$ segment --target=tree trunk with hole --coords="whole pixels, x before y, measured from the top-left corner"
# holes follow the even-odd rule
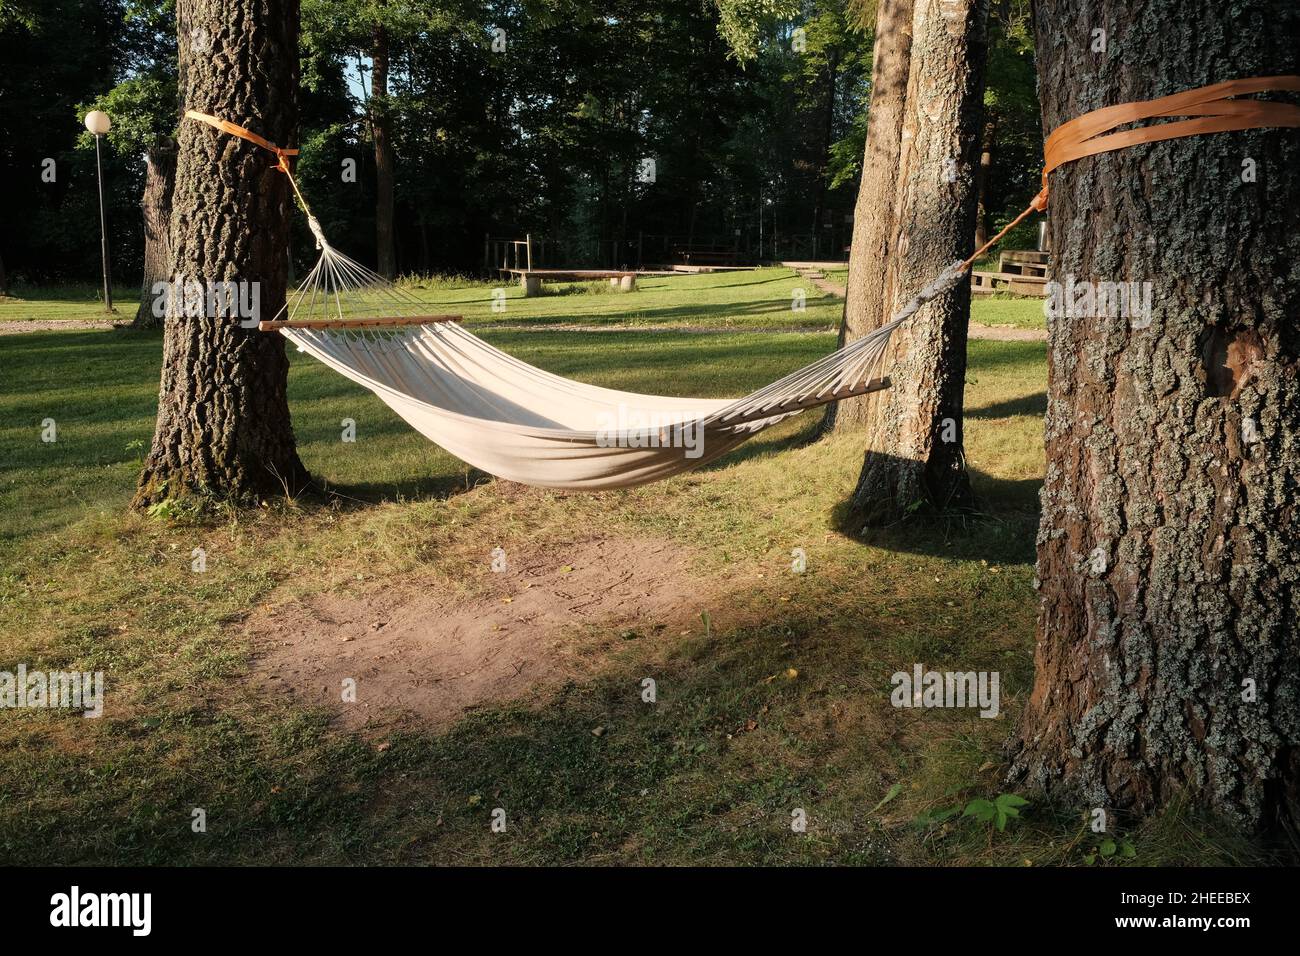
[[[261,318],[271,318],[285,299],[289,218],[292,213],[289,183],[268,151],[192,120],[180,125],[170,233],[172,279],[200,292],[200,296],[170,296],[165,323],[162,374],[156,430],[134,502],[141,508],[169,498],[208,495],[244,502],[300,487],[307,477],[296,453],[286,394],[288,364],[282,337],[248,328],[218,300],[214,310],[202,294],[214,282],[235,282],[236,296],[252,306],[255,289]],[[182,0],[177,9],[182,106],[234,121],[278,144],[294,143],[297,123],[298,0]]]
[[[377,272],[386,278],[393,279],[396,273],[394,225],[394,195],[395,159],[390,136],[390,116],[388,96],[388,83],[390,44],[387,29],[377,25],[373,32],[370,108],[376,167],[376,220]]]
[[[844,313],[839,334],[840,347],[855,341],[885,323],[888,268],[894,234],[894,208],[911,51],[913,0],[880,0],[875,31],[867,137],[854,215]],[[872,397],[861,396],[828,405],[822,425],[822,431],[858,429],[866,422]]]
[[[1179,797],[1251,828],[1294,824],[1300,803],[1300,277],[1295,210],[1300,207],[1300,140],[1294,129],[1216,133],[1123,149],[1071,163],[1051,174],[1049,206],[1055,281],[1150,283],[1150,314],[1109,316],[1114,306],[1050,322],[1046,462],[1037,568],[1039,595],[1035,681],[1013,748],[1013,781],[1079,806],[1147,814]],[[1292,0],[1145,0],[1120,7],[1097,0],[1038,0],[1036,38],[1044,128],[1048,130],[1095,108],[1161,96],[1227,79],[1300,73],[1300,10]],[[1093,30],[1107,29],[1109,50],[1094,51]],[[1089,312],[1085,291],[1076,289],[1077,310]]]
[[[974,177],[983,123],[983,82],[987,40],[987,0],[916,0],[898,187],[894,203],[895,254],[891,257],[884,286],[888,293],[886,314],[895,312],[953,262],[968,256],[975,225],[976,200]],[[970,300],[970,281],[964,281],[933,300],[895,332],[885,354],[885,367],[893,385],[869,406],[867,455],[850,505],[854,522],[863,525],[889,524],[916,511],[960,510],[971,505],[969,478],[965,466],[962,423]]]
[[[176,143],[172,140],[160,142],[148,148],[146,155],[147,170],[142,202],[144,234],[144,266],[140,301],[132,325],[134,329],[154,329],[163,327],[163,317],[154,314],[154,307],[159,298],[153,287],[158,283],[166,283],[170,276],[170,256],[169,235],[172,192],[175,178],[176,158]]]

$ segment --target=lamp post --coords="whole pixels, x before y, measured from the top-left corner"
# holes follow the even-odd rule
[[[104,299],[107,313],[113,313],[109,265],[109,257],[103,189],[103,181],[100,143],[101,137],[111,129],[111,118],[104,112],[96,110],[87,114],[84,121],[86,127],[95,137],[98,191],[101,226],[101,245]]]

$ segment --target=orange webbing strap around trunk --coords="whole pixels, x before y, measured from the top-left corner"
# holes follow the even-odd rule
[[[1284,103],[1228,99],[1233,96],[1269,91],[1300,91],[1300,76],[1279,76],[1228,81],[1148,101],[1128,103],[1096,110],[1063,124],[1047,137],[1045,145],[1044,188],[1047,184],[1047,174],[1064,164],[1084,157],[1139,144],[1205,134],[1265,127],[1300,127],[1300,106]],[[1146,119],[1177,116],[1194,118],[1103,135],[1118,126]]]
[[[1300,106],[1287,103],[1229,99],[1234,96],[1270,91],[1300,91],[1300,76],[1289,75],[1227,81],[1152,100],[1121,104],[1092,111],[1061,125],[1047,137],[1044,150],[1043,188],[1024,211],[997,235],[962,263],[963,271],[968,268],[1030,214],[1046,208],[1048,196],[1048,173],[1074,160],[1139,144],[1212,133],[1259,128],[1300,127]],[[1118,126],[1143,120],[1164,117],[1191,117],[1182,120],[1113,133],[1108,133]]]
[[[272,143],[259,135],[228,121],[194,110],[186,110],[185,117],[203,122],[219,130],[238,137],[273,152],[277,157],[277,167],[287,173],[289,169],[287,157],[297,155],[300,150],[282,148]]]

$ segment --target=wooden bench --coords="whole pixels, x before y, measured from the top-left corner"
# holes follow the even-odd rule
[[[998,271],[1002,273],[1013,273],[1027,276],[1046,277],[1050,258],[1050,253],[1033,250],[1009,250],[1000,253]]]
[[[719,246],[677,246],[672,249],[673,258],[687,265],[703,265],[734,266],[739,262],[740,254],[734,250]]]
[[[635,290],[635,281],[638,274],[635,270],[572,270],[543,269],[539,270],[505,270],[514,275],[518,275],[525,297],[540,295],[542,281],[561,282],[584,282],[608,279],[611,286],[629,292]]]
[[[972,272],[972,292],[976,294],[988,294],[1000,291],[1029,296],[1046,297],[1047,276],[1026,275],[1016,272],[1001,272]]]

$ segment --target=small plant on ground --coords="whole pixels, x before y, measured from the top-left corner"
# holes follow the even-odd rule
[[[1003,793],[990,800],[982,798],[973,799],[964,805],[958,804],[937,810],[924,812],[914,819],[914,823],[919,827],[923,828],[942,823],[954,818],[963,819],[970,818],[980,823],[989,824],[999,832],[1004,832],[1009,821],[1020,816],[1020,809],[1029,805],[1029,801],[1015,794]]]

